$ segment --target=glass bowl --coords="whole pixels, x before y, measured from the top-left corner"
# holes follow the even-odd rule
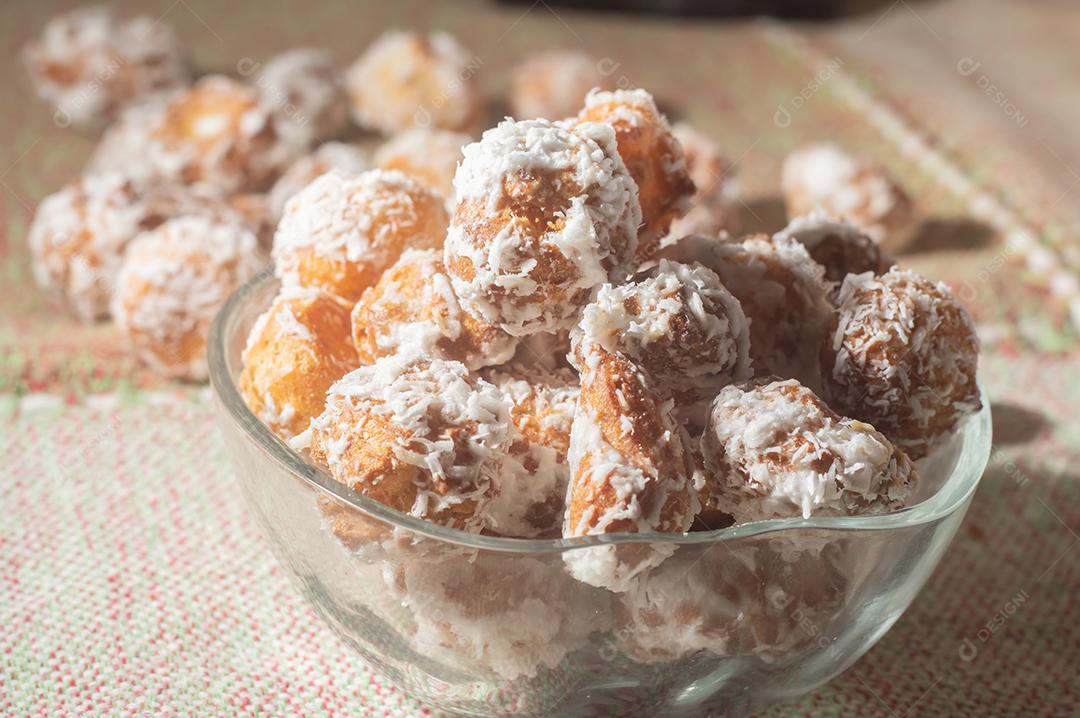
[[[692,534],[624,534],[561,540],[530,540],[483,537],[431,524],[395,511],[343,487],[280,440],[248,410],[237,389],[242,350],[251,326],[278,289],[268,270],[235,292],[217,317],[209,342],[210,375],[227,450],[245,495],[277,557],[321,617],[375,669],[407,695],[444,711],[469,716],[521,715],[686,716],[743,715],[807,693],[846,669],[880,639],[910,604],[941,557],[962,520],[990,454],[991,426],[988,403],[922,464],[921,495],[912,507],[886,516],[771,520]],[[644,549],[671,554],[621,594],[589,586],[571,577],[566,563],[588,553]]]

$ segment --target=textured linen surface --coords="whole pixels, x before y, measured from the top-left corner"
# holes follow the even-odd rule
[[[208,401],[157,397],[122,407],[32,408],[6,426],[0,445],[8,469],[0,495],[0,716],[236,715],[377,716],[418,715],[425,712],[366,668],[315,616],[276,565],[247,511],[225,464]],[[1080,406],[1076,387],[1065,390],[1045,378],[1060,367],[1029,360],[988,362],[986,374],[997,408],[997,450],[963,527],[923,592],[887,636],[848,672],[798,703],[773,709],[768,716],[958,716],[1068,715],[1080,699],[1074,661],[1080,636],[1075,620],[1075,596],[1080,577],[1078,539],[1066,523],[1076,521],[1077,492],[1078,430],[1068,419]],[[1006,617],[989,635],[981,630],[1000,614]]]
[[[602,59],[618,82],[656,89],[669,113],[714,136],[739,165],[746,229],[776,230],[784,221],[777,195],[778,165],[784,154],[808,139],[833,139],[890,168],[915,195],[923,230],[904,263],[952,285],[975,315],[984,344],[983,372],[994,406],[995,453],[965,522],[928,585],[889,634],[849,671],[800,701],[770,710],[767,716],[1061,716],[1078,714],[1080,646],[1075,597],[1080,590],[1080,386],[1070,308],[1080,317],[1074,209],[1076,143],[1057,139],[1044,128],[1071,126],[1075,116],[1030,103],[1074,82],[1058,59],[1072,51],[1080,17],[1064,3],[1047,3],[1048,13],[1000,2],[887,3],[836,26],[793,27],[758,23],[687,23],[575,13],[541,3],[505,6],[399,0],[393,3],[230,3],[166,0],[152,4],[114,3],[120,14],[149,13],[175,26],[203,70],[231,71],[243,57],[260,61],[289,46],[324,44],[347,62],[386,27],[441,27],[458,34],[477,54],[482,80],[496,94],[506,65],[525,52],[554,46],[581,48]],[[0,230],[0,635],[0,716],[413,716],[427,713],[370,671],[310,610],[274,562],[231,478],[203,389],[167,385],[138,363],[112,325],[78,326],[32,285],[24,236],[36,203],[77,174],[93,142],[52,124],[48,110],[32,100],[17,61],[0,64],[0,92],[7,102],[0,120],[0,199],[5,221]],[[74,2],[0,5],[0,42],[10,56],[51,14]],[[992,25],[1046,39],[1042,54],[1025,55],[1007,69]],[[981,87],[984,76],[1006,88],[1007,99],[1031,120],[1023,125]],[[997,21],[968,33],[964,18],[993,15]],[[980,65],[972,75],[956,72],[965,57]]]

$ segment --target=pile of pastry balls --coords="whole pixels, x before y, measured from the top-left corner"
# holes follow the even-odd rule
[[[50,105],[55,124],[100,137],[80,177],[39,204],[28,236],[35,278],[58,302],[84,323],[114,318],[147,364],[166,377],[195,381],[206,380],[205,342],[210,322],[228,294],[267,265],[274,234],[288,199],[331,168],[353,177],[374,167],[404,173],[386,185],[405,186],[423,202],[439,201],[448,212],[454,205],[453,176],[464,146],[493,121],[485,116],[489,104],[477,80],[478,58],[447,33],[386,32],[345,69],[326,49],[293,48],[264,61],[238,60],[233,76],[196,74],[189,53],[168,24],[150,17],[123,18],[103,6],[83,8],[55,17],[23,51],[22,59],[37,94]],[[518,117],[561,116],[575,112],[585,92],[608,81],[590,58],[576,52],[554,52],[526,58],[512,73],[508,100]],[[347,271],[357,273],[354,300],[383,273],[385,259],[396,260],[401,251],[391,248],[383,259],[365,258]],[[408,237],[416,247],[442,247],[446,217],[426,214],[428,238]]]
[[[895,266],[888,254],[910,237],[912,202],[888,175],[828,144],[801,148],[783,163],[782,189],[792,222],[778,234],[734,237],[732,168],[714,144],[688,126],[671,126],[644,89],[608,89],[596,64],[574,52],[531,56],[511,73],[509,104],[515,114],[472,141],[487,105],[474,76],[479,61],[447,34],[387,33],[344,72],[324,50],[291,50],[264,64],[239,63],[240,77],[205,76],[194,82],[183,48],[166,27],[143,18],[121,21],[102,8],[57,17],[24,55],[37,89],[68,123],[85,129],[107,127],[83,177],[41,203],[29,234],[36,275],[83,320],[113,317],[152,365],[171,377],[204,380],[207,327],[224,298],[271,259],[282,290],[252,329],[244,354],[241,391],[255,415],[345,485],[404,513],[464,531],[525,538],[700,530],[777,517],[882,513],[904,507],[919,480],[915,464],[981,405],[976,380],[978,344],[970,316],[944,286]],[[665,559],[664,549],[606,546],[573,557],[576,578],[617,591]],[[355,144],[322,141],[343,133],[351,117],[359,126],[391,136],[371,154]]]
[[[524,538],[702,530],[772,518],[886,513],[905,506],[920,478],[915,463],[981,405],[976,380],[978,344],[970,316],[944,286],[894,266],[883,247],[895,229],[871,197],[840,212],[822,200],[776,235],[669,234],[699,196],[684,149],[648,91],[590,91],[576,115],[564,120],[505,120],[465,147],[452,182],[454,201],[449,211],[439,192],[395,170],[323,174],[286,202],[272,247],[281,291],[250,330],[240,391],[257,417],[346,486],[405,514],[469,532]],[[630,544],[569,553],[572,575],[590,585],[623,591],[670,555],[672,547]],[[827,177],[839,204],[895,186],[876,171],[858,166],[853,174],[838,166]],[[824,175],[797,152],[784,169],[785,190],[796,200],[820,191]],[[836,164],[847,157],[827,147],[810,149]]]

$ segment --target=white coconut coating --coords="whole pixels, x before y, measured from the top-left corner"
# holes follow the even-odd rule
[[[320,145],[312,152],[294,161],[275,182],[269,194],[270,205],[275,217],[280,217],[284,211],[286,202],[320,176],[334,169],[345,176],[357,175],[371,168],[371,159],[367,151],[355,145],[341,142],[327,142]]]
[[[680,143],[673,134],[667,119],[659,110],[652,95],[642,89],[595,91],[589,93],[577,118],[579,122],[596,122],[610,125],[616,133],[618,151],[637,186],[642,215],[642,221],[636,253],[639,263],[652,258],[661,241],[668,233],[671,222],[688,211],[696,188],[689,175],[685,156]]]
[[[595,88],[611,89],[611,77],[601,72],[600,63],[582,52],[566,50],[555,50],[531,55],[511,68],[509,98],[511,115],[517,119],[542,119],[557,120],[573,116],[578,112],[587,94]]]
[[[298,437],[297,447],[309,441],[312,458],[326,466],[332,476],[346,486],[407,514],[464,530],[478,531],[487,526],[486,511],[497,488],[510,431],[510,419],[502,393],[488,382],[471,375],[462,363],[436,359],[428,361],[392,355],[350,372],[328,390],[324,413],[311,421],[310,437]]]
[[[34,274],[38,284],[63,302],[82,321],[89,322],[108,316],[109,306],[125,247],[147,224],[147,212],[136,184],[117,172],[83,177],[43,200],[36,210],[28,235]]]
[[[112,305],[112,313],[118,325],[132,341],[145,361],[166,376],[202,382],[207,376],[206,341],[210,325],[220,306],[238,286],[259,271],[266,261],[259,248],[255,234],[241,224],[219,221],[203,216],[178,217],[136,237],[127,248]]]
[[[715,271],[723,284],[739,301],[750,322],[750,352],[756,376],[776,375],[785,378],[797,378],[810,387],[819,385],[818,349],[834,313],[827,297],[833,285],[824,277],[824,269],[811,258],[802,244],[788,237],[753,235],[736,242],[722,235],[716,238],[691,236],[661,250],[662,257],[685,263],[698,263]]]
[[[581,374],[581,391],[571,431],[569,455],[571,474],[562,534],[566,537],[619,533],[687,532],[700,508],[695,473],[688,450],[688,438],[672,414],[673,401],[662,399],[650,388],[650,382],[634,364],[596,344],[580,341],[575,344],[574,359]],[[573,576],[586,583],[618,592],[626,590],[635,576],[661,563],[674,549],[673,545],[632,545],[595,547],[563,555]]]
[[[775,236],[794,239],[803,245],[814,260],[824,268],[826,279],[839,285],[848,274],[857,274],[869,271],[879,275],[893,265],[892,260],[867,233],[847,220],[834,219],[818,208],[809,214],[792,219],[786,227]]]
[[[847,276],[837,298],[837,316],[830,334],[825,337],[821,356],[825,395],[839,411],[872,423],[914,458],[925,456],[939,438],[954,430],[960,420],[982,407],[976,379],[979,345],[971,317],[944,284],[933,282],[911,271],[895,268],[876,278],[871,272]]]
[[[468,310],[517,336],[570,328],[601,283],[622,281],[631,266],[640,216],[634,183],[619,157],[611,127],[587,123],[573,128],[541,120],[507,121],[486,132],[480,142],[467,146],[454,182],[458,204],[447,236],[445,255],[456,293]]]
[[[316,48],[295,48],[276,55],[256,72],[250,79],[276,117],[277,127],[287,142],[305,148],[316,142],[331,139],[343,131],[348,123],[349,104],[342,71],[328,50]]]
[[[393,354],[461,361],[471,369],[505,363],[514,355],[517,339],[463,311],[443,267],[441,251],[409,249],[383,273],[377,284],[364,292],[352,313],[354,343],[362,363],[370,363],[379,357]]]
[[[157,93],[143,96],[124,107],[119,113],[115,121],[106,128],[91,155],[84,169],[83,174],[98,174],[108,172],[120,172],[140,182],[157,178],[158,170],[150,151],[153,129],[160,121],[171,97],[175,95],[177,91]]]
[[[288,201],[275,235],[273,251],[276,271],[285,286],[317,286],[353,302],[408,248],[441,248],[445,236],[447,217],[441,196],[398,171],[372,170],[350,177],[336,171],[326,172]]]
[[[716,398],[701,444],[709,505],[734,517],[737,523],[794,516],[877,514],[902,509],[918,477],[912,461],[871,425],[835,414],[822,400],[795,380],[779,381],[758,380],[752,383],[725,387]]]
[[[576,373],[568,369],[550,371],[540,368],[512,364],[483,372],[483,376],[503,393],[512,422],[512,437],[497,493],[488,510],[495,531],[503,535],[529,538],[560,535],[570,469],[568,459],[571,428],[580,391]]]
[[[892,250],[902,248],[912,237],[912,212],[911,201],[897,183],[883,171],[858,160],[831,143],[820,143],[804,147],[790,154],[783,163],[781,183],[789,218],[806,214],[817,208],[823,209],[832,216],[848,220],[861,228],[876,242]]]
[[[190,88],[171,97],[152,127],[147,152],[157,177],[188,184],[199,184],[226,193],[242,191],[264,191],[288,163],[302,150],[286,141],[277,128],[276,116],[255,88],[234,79],[219,75],[209,75],[201,78]]]
[[[644,277],[618,286],[604,285],[593,302],[586,307],[577,331],[583,339],[624,355],[642,369],[662,397],[675,399],[677,414],[703,427],[710,402],[724,385],[750,378],[750,325],[738,301],[721,283],[715,273],[701,265],[687,265],[662,259],[657,268]]]
[[[704,651],[719,656],[758,655],[763,657],[780,656],[822,639],[822,631],[842,607],[850,584],[844,573],[843,555],[835,556],[836,551],[790,550],[789,541],[760,539],[747,544],[736,543],[721,550],[707,546],[685,548],[657,569],[639,578],[627,592],[619,595],[615,607],[615,634],[618,647],[633,659],[643,663],[666,663]],[[839,548],[837,541],[829,548]]]
[[[410,615],[415,631],[410,635],[420,653],[470,670],[481,671],[511,680],[535,675],[542,668],[555,668],[569,652],[586,646],[593,632],[609,629],[603,596],[566,575],[560,564],[519,555],[482,552],[469,560],[452,555],[437,563],[384,562],[382,575],[390,592]]]
[[[407,32],[387,32],[375,41],[348,69],[346,79],[354,119],[360,126],[390,134],[412,127],[437,127],[453,130],[467,130],[476,124],[482,110],[483,99],[475,78],[480,62],[453,37],[445,32],[426,35]]]
[[[435,128],[412,128],[396,134],[375,151],[374,163],[381,168],[399,170],[413,177],[436,191],[446,199],[448,208],[452,210],[455,202],[453,180],[458,164],[463,159],[463,147],[473,141],[473,137],[465,133]]]
[[[191,73],[186,52],[169,26],[146,15],[119,21],[105,5],[77,9],[55,17],[47,23],[40,37],[25,46],[22,57],[37,94],[54,108],[54,121],[61,126],[71,125],[82,130],[99,131],[119,115],[123,108],[149,94],[184,87],[191,82]]]

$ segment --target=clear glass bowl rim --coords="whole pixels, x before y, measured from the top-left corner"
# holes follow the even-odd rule
[[[348,488],[305,460],[256,417],[247,406],[229,369],[226,348],[227,332],[237,312],[245,308],[246,301],[276,281],[272,269],[268,267],[232,293],[215,317],[208,339],[208,360],[210,383],[221,405],[245,437],[291,474],[353,509],[398,528],[438,540],[470,548],[515,553],[557,553],[610,544],[639,543],[685,545],[707,544],[778,532],[814,530],[875,531],[910,528],[942,519],[963,506],[976,489],[989,459],[991,447],[991,411],[984,387],[979,383],[983,409],[967,420],[975,425],[957,430],[964,431],[963,442],[953,471],[936,493],[916,505],[886,515],[797,518],[776,519],[747,523],[710,531],[686,533],[627,533],[555,539],[527,539],[484,536],[446,527],[404,514]]]

